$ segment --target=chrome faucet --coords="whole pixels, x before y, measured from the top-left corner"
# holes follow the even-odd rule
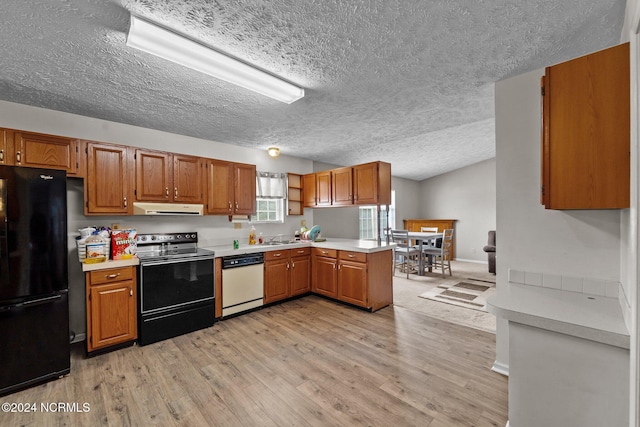
[[[282,238],[283,234],[278,234],[276,235],[275,235],[269,239],[269,243],[273,243],[274,241],[274,239],[278,238],[277,242],[281,242],[281,236]]]

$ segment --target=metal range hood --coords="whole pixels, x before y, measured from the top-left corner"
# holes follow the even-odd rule
[[[174,215],[197,216],[203,216],[203,204],[188,204],[166,203],[156,203],[134,202],[133,205],[133,215]]]

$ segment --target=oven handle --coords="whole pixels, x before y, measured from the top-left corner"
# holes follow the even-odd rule
[[[140,262],[140,267],[150,266],[157,265],[162,265],[180,263],[186,263],[194,261],[204,261],[209,260],[213,261],[215,258],[215,256],[210,256],[206,255],[208,256],[195,257],[175,259],[175,260],[170,259],[166,259],[143,261]]]

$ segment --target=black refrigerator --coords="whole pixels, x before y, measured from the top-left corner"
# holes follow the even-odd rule
[[[70,373],[70,348],[68,295],[66,175],[64,171],[0,165],[0,396]]]

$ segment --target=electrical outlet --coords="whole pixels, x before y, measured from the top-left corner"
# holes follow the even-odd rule
[[[233,228],[236,229],[241,229],[242,227],[242,223],[236,222],[233,223]]]
[[[306,221],[307,220],[303,219],[301,220],[300,221],[300,226],[302,227],[306,227]]]

